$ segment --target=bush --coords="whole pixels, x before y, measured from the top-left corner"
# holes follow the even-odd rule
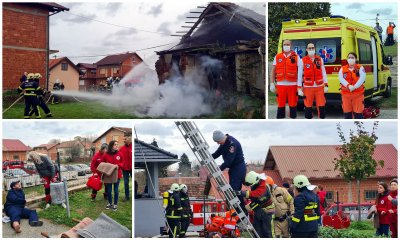
[[[361,232],[353,229],[343,229],[339,230],[329,227],[321,227],[319,230],[319,237],[322,238],[368,238],[375,237],[372,235],[371,237],[371,234],[365,232]]]
[[[350,229],[361,230],[374,230],[374,227],[373,227],[371,222],[367,221],[353,221],[352,223],[351,221]]]

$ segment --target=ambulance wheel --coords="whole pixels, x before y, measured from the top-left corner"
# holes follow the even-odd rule
[[[384,97],[387,98],[391,97],[392,93],[392,84],[390,79],[386,80],[388,81],[387,85],[386,90],[384,93]]]

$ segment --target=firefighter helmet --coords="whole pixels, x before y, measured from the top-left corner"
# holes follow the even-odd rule
[[[29,79],[33,79],[35,76],[35,74],[33,73],[29,73],[27,76],[28,81]]]
[[[170,190],[173,191],[179,191],[180,189],[180,187],[178,183],[173,183],[171,186]]]
[[[245,185],[250,186],[252,186],[258,183],[260,180],[261,179],[259,174],[253,171],[248,172],[245,178]]]
[[[42,78],[42,75],[39,73],[35,73],[35,78]]]
[[[186,193],[188,189],[187,186],[188,185],[182,184],[180,186],[180,190],[181,190],[185,193]]]
[[[303,175],[298,175],[294,177],[293,182],[294,186],[298,188],[306,187],[306,186],[310,185],[310,183],[307,177]]]

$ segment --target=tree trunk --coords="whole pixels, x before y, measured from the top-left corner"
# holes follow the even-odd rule
[[[348,202],[350,203],[354,202],[352,200],[352,182],[351,179],[348,183]]]
[[[360,181],[361,180],[357,179],[357,190],[358,206],[358,221],[361,221],[361,206],[360,202],[361,198],[360,193]]]

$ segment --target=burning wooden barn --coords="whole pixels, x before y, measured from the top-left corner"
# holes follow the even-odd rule
[[[167,50],[157,52],[159,58],[156,64],[156,69],[160,85],[168,80],[174,70],[178,69],[182,77],[192,74],[196,71],[202,71],[202,86],[211,90],[217,90],[227,93],[239,93],[264,98],[265,94],[265,16],[235,4],[226,2],[224,3],[211,3],[206,7],[197,7],[203,10],[198,12],[190,12],[200,16],[190,17],[186,19],[198,19],[192,22],[189,20],[185,23],[194,25],[190,26],[181,26],[189,30],[180,35],[173,35],[182,37],[179,44]]]

